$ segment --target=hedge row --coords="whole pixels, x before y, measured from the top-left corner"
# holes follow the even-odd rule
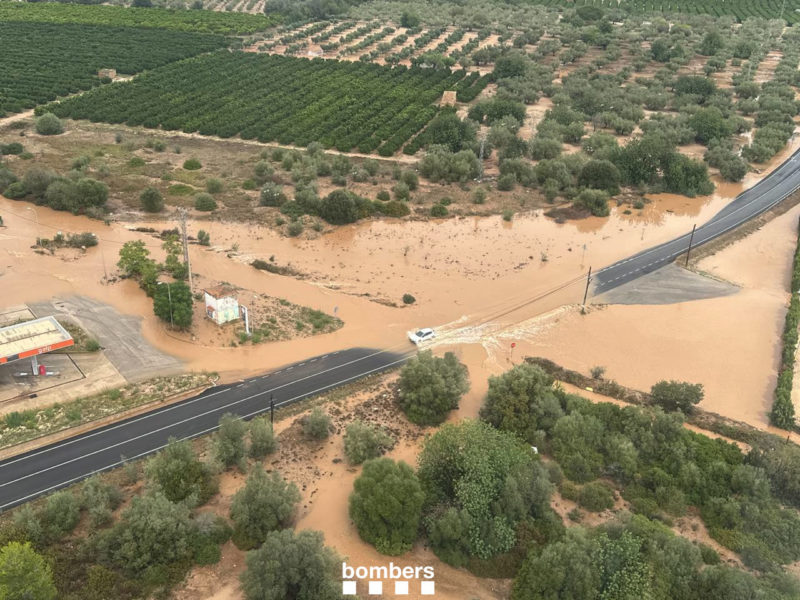
[[[793,403],[791,398],[796,350],[798,342],[798,327],[800,323],[800,279],[800,222],[798,228],[798,240],[794,257],[791,285],[791,297],[789,306],[786,316],[784,329],[782,337],[783,347],[773,406],[770,416],[771,425],[789,430],[795,428],[795,412]]]

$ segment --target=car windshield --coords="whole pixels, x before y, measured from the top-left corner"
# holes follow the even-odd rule
[[[416,336],[419,337],[423,337],[429,334],[428,333],[428,332],[424,330],[419,330],[416,332]]]

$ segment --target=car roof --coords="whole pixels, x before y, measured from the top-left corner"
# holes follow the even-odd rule
[[[431,328],[420,328],[417,333],[425,334],[432,333],[433,333],[433,329]]]

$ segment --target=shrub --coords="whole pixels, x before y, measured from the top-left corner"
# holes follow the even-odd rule
[[[8,185],[8,186],[4,191],[0,190],[7,198],[14,200],[24,198],[28,193],[23,182],[16,181]]]
[[[281,207],[287,200],[287,198],[283,191],[282,186],[268,181],[262,188],[260,194],[260,206],[266,206]]]
[[[509,209],[504,209],[502,213],[502,217],[504,221],[510,222],[512,219],[514,214],[513,210]]]
[[[417,425],[437,425],[443,422],[448,412],[456,408],[462,395],[468,391],[467,367],[460,363],[453,352],[447,352],[443,358],[435,357],[429,349],[408,360],[401,372],[399,382],[399,394],[398,403],[409,420]]]
[[[57,135],[63,133],[64,129],[63,124],[60,119],[51,113],[46,113],[36,119],[35,128],[38,133],[42,135]]]
[[[354,488],[349,500],[349,513],[362,539],[376,547],[380,553],[399,556],[410,549],[417,536],[418,529],[424,497],[419,481],[412,468],[402,461],[397,463],[386,457],[365,462],[362,473],[354,483]]]
[[[133,156],[128,162],[128,166],[133,167],[139,167],[143,166],[147,163],[146,162],[143,158],[137,156]]]
[[[329,194],[322,200],[319,210],[320,216],[326,221],[335,225],[340,225],[354,222],[363,216],[368,216],[361,214],[359,205],[364,204],[365,200],[356,195],[351,192],[344,190],[335,190]]]
[[[290,523],[296,506],[300,499],[300,494],[294,483],[284,481],[276,471],[268,475],[259,464],[250,471],[244,487],[237,492],[232,500],[230,513],[234,526],[234,537],[241,547],[249,548],[264,543],[269,532],[287,527]]]
[[[400,200],[408,200],[410,196],[410,188],[405,182],[401,181],[396,184],[392,188],[394,195],[395,199]]]
[[[183,168],[186,170],[198,170],[202,168],[200,161],[194,158],[190,158],[183,162]]]
[[[515,188],[516,184],[516,177],[514,173],[504,173],[498,178],[497,183],[497,189],[500,191],[511,191]]]
[[[207,192],[211,194],[215,194],[219,193],[223,191],[224,185],[222,181],[215,178],[211,178],[206,181],[205,187]]]
[[[284,599],[307,600],[333,600],[341,596],[341,561],[334,551],[324,545],[323,535],[319,532],[306,530],[296,533],[289,529],[268,533],[263,545],[257,550],[248,553],[246,559],[247,569],[241,576],[241,586],[246,600],[275,600]]]
[[[262,458],[269,454],[274,453],[277,449],[277,444],[272,425],[265,416],[252,419],[249,424],[250,440],[249,453],[252,458]]]
[[[200,193],[195,197],[195,201],[194,205],[196,210],[201,211],[212,211],[217,209],[217,204],[214,198],[208,193]]]
[[[44,534],[46,539],[51,541],[59,539],[74,529],[80,518],[80,508],[79,503],[75,496],[69,491],[58,491],[48,498],[41,513],[41,522]]]
[[[386,190],[380,190],[377,194],[377,199],[384,202],[388,202],[391,198],[390,193]]]
[[[431,207],[430,212],[431,216],[437,218],[446,217],[449,211],[448,211],[447,207],[441,204],[435,204]]]
[[[407,186],[410,191],[414,191],[418,188],[419,180],[418,176],[415,172],[406,170],[402,172],[400,180]]]
[[[404,304],[413,304],[416,300],[416,298],[411,294],[407,293],[403,295],[402,300]]]
[[[578,504],[582,507],[592,512],[600,512],[614,507],[614,494],[612,489],[604,482],[596,481],[585,485],[578,491]]]
[[[410,209],[405,201],[391,200],[379,208],[380,210],[386,216],[399,218],[410,215]]]
[[[302,222],[298,220],[299,221],[294,221],[290,223],[287,229],[287,232],[290,237],[297,237],[303,232],[304,228]]]
[[[4,599],[11,600],[20,600],[29,598],[37,600],[56,600],[58,593],[53,581],[52,572],[47,560],[35,552],[30,543],[24,542],[12,541],[0,548],[0,590]]]
[[[484,204],[487,196],[487,193],[485,189],[481,187],[474,189],[472,196],[472,202],[475,204]]]
[[[581,206],[589,210],[593,216],[597,216],[604,217],[609,215],[609,210],[608,203],[609,195],[606,191],[591,189],[584,189],[577,197],[575,201],[576,205]]]
[[[23,145],[18,142],[14,142],[4,145],[0,145],[0,154],[7,155],[17,155],[21,154],[24,150]]]
[[[197,234],[197,239],[199,244],[203,246],[210,246],[210,234],[203,230],[199,230]]]
[[[605,374],[606,368],[602,366],[595,366],[590,369],[590,373],[593,379],[602,379],[603,375]]]
[[[185,501],[190,505],[203,505],[217,490],[217,485],[211,469],[197,458],[189,441],[177,441],[172,438],[166,447],[147,462],[145,472],[148,482],[171,502],[181,502]]]
[[[99,351],[101,347],[98,341],[92,338],[91,338],[86,341],[85,347],[88,352],[95,352]]]
[[[394,441],[382,428],[370,425],[360,421],[355,421],[348,425],[343,439],[345,455],[351,464],[358,465],[369,459],[377,457],[393,446]]]
[[[159,190],[153,187],[148,187],[142,191],[139,197],[142,209],[147,212],[151,212],[153,213],[162,211],[164,208],[164,202],[163,197],[159,191]]]
[[[214,456],[220,463],[226,467],[238,465],[241,470],[244,466],[246,425],[241,419],[234,415],[230,414],[226,414],[221,417],[219,421],[219,429],[214,441]]]
[[[321,440],[328,437],[332,426],[330,417],[319,407],[315,407],[310,414],[303,418],[302,422],[302,426],[304,434],[309,437],[316,440]]]

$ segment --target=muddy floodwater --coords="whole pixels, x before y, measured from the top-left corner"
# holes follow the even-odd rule
[[[686,232],[696,223],[704,223],[743,188],[725,183],[712,196],[691,198],[655,194],[643,209],[625,214],[625,205],[613,208],[610,218],[589,218],[559,223],[537,211],[519,211],[509,223],[498,216],[424,220],[371,220],[302,239],[288,238],[256,225],[207,221],[189,222],[190,236],[202,228],[211,234],[211,247],[190,246],[191,264],[203,283],[226,282],[241,288],[239,299],[245,305],[256,295],[270,295],[339,316],[346,325],[334,333],[281,342],[234,347],[209,344],[208,324],[196,310],[195,335],[170,332],[152,313],[152,303],[133,281],[103,282],[115,274],[119,249],[125,241],[143,239],[155,259],[164,258],[158,239],[117,221],[109,224],[0,198],[5,227],[0,229],[0,297],[4,306],[74,294],[87,295],[110,304],[123,313],[141,316],[144,337],[158,348],[183,360],[187,368],[220,371],[226,380],[261,372],[296,359],[354,346],[409,350],[405,332],[418,326],[437,326],[441,345],[473,344],[490,350],[486,360],[500,364],[527,354],[547,355],[569,366],[606,365],[609,375],[635,387],[648,387],[662,377],[702,381],[706,386],[709,406],[731,407],[731,414],[762,423],[774,372],[777,336],[782,318],[786,271],[791,256],[793,212],[768,226],[780,229],[780,240],[757,233],[709,260],[709,270],[746,288],[729,298],[662,307],[597,307],[583,317],[573,307],[582,301],[588,267],[598,268]],[[100,244],[85,251],[60,249],[54,256],[38,254],[32,249],[36,236],[53,237],[58,232],[96,232]],[[256,270],[248,264],[258,258],[299,271],[301,278],[282,276]],[[759,174],[752,173],[743,185],[751,185],[793,151],[790,147]],[[159,221],[135,223],[160,229],[175,227],[176,222],[167,217]],[[498,359],[512,340],[521,340],[514,356]],[[763,256],[753,257],[751,246],[764,239]],[[417,302],[404,307],[401,298],[408,292]],[[741,269],[725,268],[727,255]]]

